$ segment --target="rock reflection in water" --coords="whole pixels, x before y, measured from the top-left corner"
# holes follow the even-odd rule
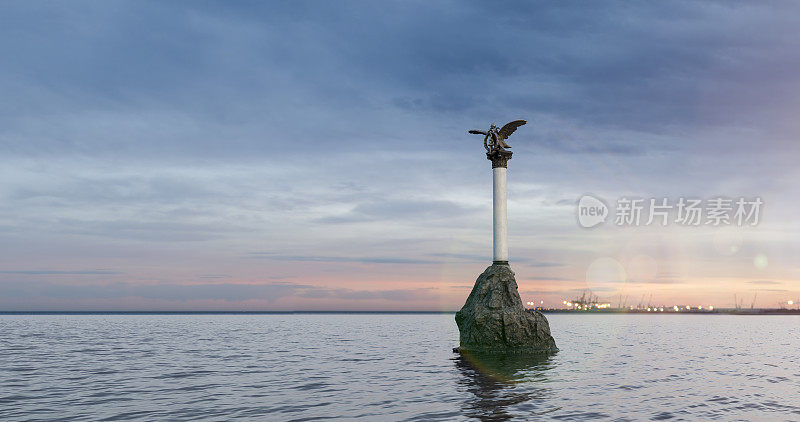
[[[480,354],[461,352],[453,359],[462,376],[458,383],[473,395],[462,404],[463,415],[484,420],[508,420],[519,416],[519,410],[528,411],[533,416],[556,410],[542,404],[549,394],[549,390],[543,386],[547,378],[547,371],[553,366],[551,354]],[[508,411],[513,407],[513,412]]]

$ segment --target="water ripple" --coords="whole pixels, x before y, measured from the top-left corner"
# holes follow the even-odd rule
[[[675,316],[553,315],[549,317],[560,353],[534,358],[463,357],[450,352],[459,335],[450,315],[1,315],[0,370],[4,380],[0,396],[0,420],[230,420],[235,418],[297,421],[339,418],[349,420],[616,420],[800,420],[800,370],[800,317]]]

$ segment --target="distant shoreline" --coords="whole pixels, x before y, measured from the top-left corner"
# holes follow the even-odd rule
[[[427,314],[431,315],[442,314],[453,314],[457,311],[335,311],[329,310],[327,311],[0,311],[0,316],[5,315],[303,315],[336,314],[348,315],[369,314],[400,315]],[[738,315],[759,316],[782,315],[800,315],[800,310],[782,309],[748,309],[744,310],[724,309],[709,311],[657,312],[604,310],[600,311],[582,311],[549,309],[551,310],[539,310],[546,314],[606,315]]]
[[[583,310],[561,309],[536,309],[545,314],[611,314],[634,315],[738,315],[757,316],[780,315],[800,315],[800,309],[759,308],[748,309],[724,308],[711,310],[699,309],[684,310],[674,311],[668,308],[662,310],[628,309],[601,309]]]
[[[0,315],[278,315],[301,314],[453,314],[457,311],[0,311]]]

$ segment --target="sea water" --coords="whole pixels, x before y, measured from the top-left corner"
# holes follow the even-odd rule
[[[800,420],[800,316],[658,315],[547,315],[559,350],[557,354],[528,357],[465,358],[451,352],[459,337],[452,314],[283,314],[111,315],[0,315],[0,420],[222,420],[240,419],[291,421],[326,419],[367,420],[765,420]]]

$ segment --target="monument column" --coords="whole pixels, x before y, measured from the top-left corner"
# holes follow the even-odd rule
[[[492,162],[493,180],[493,263],[478,278],[464,305],[454,316],[459,329],[459,346],[453,351],[472,355],[469,359],[478,358],[477,353],[529,353],[552,352],[558,350],[551,334],[548,321],[542,313],[534,310],[526,310],[519,294],[515,276],[508,262],[507,225],[507,164],[512,155],[506,140],[518,127],[526,124],[526,120],[515,120],[499,128],[492,124],[488,131],[470,129],[469,133],[483,135],[487,158]]]
[[[492,161],[493,175],[493,260],[494,264],[508,264],[507,212],[507,161],[512,157],[512,152],[497,150],[487,154],[487,158]]]

